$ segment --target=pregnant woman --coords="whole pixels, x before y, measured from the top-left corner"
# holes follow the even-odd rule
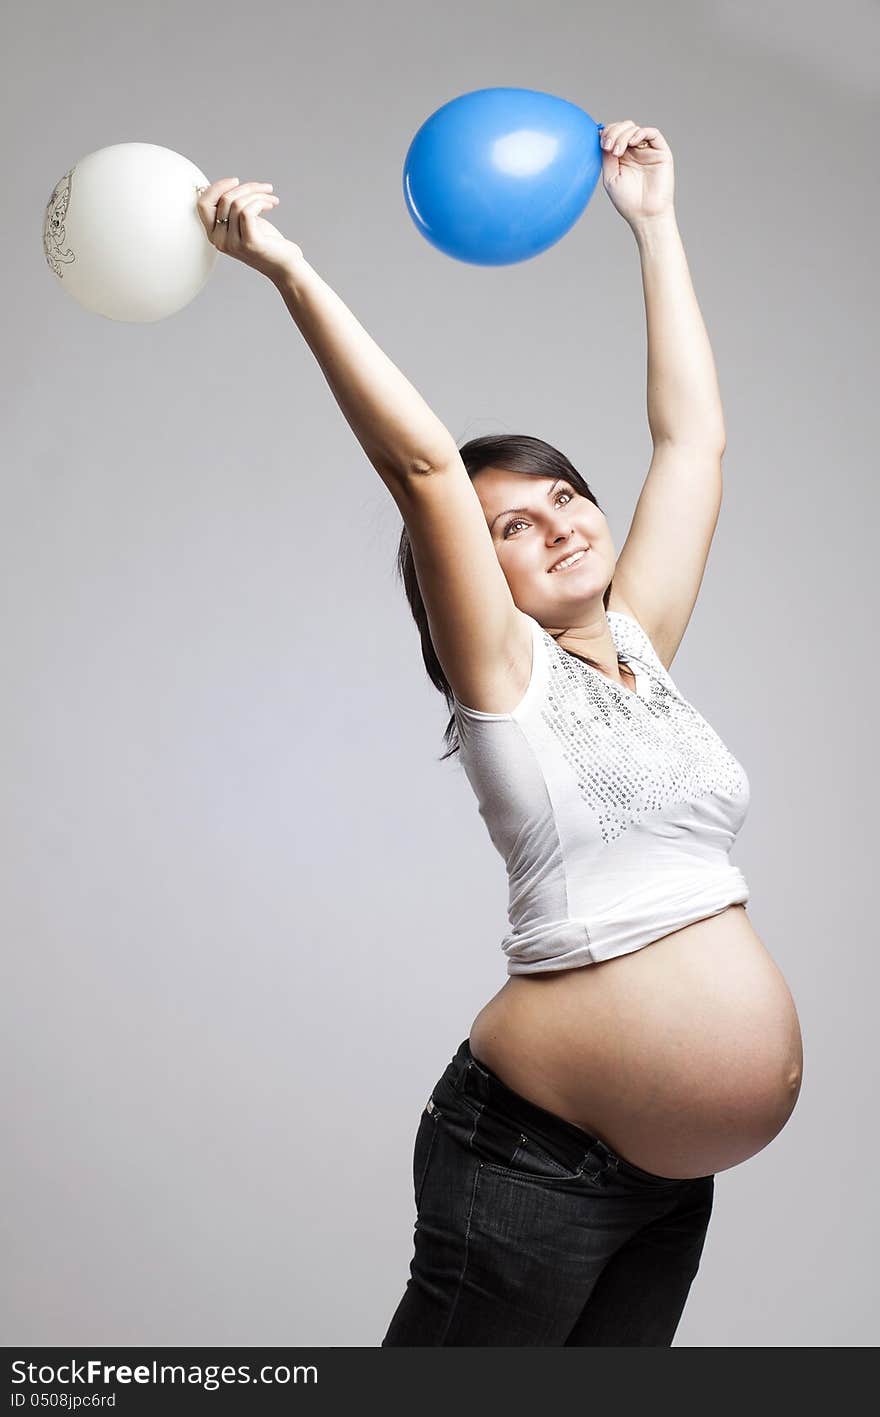
[[[693,290],[674,212],[672,152],[659,130],[622,120],[603,133],[603,189],[634,232],[641,260],[648,333],[647,403],[654,453],[626,541],[616,556],[607,522],[588,483],[560,451],[533,436],[483,437],[461,447],[291,242],[259,214],[277,201],[266,184],[220,180],[202,192],[198,211],[214,245],[273,279],[348,422],[400,510],[404,524],[398,561],[430,677],[453,713],[445,734],[475,793],[480,814],[508,869],[510,929],[502,943],[509,978],[480,1012],[429,1096],[416,1132],[413,1165],[417,1218],[410,1276],[381,1346],[671,1345],[699,1264],[713,1203],[715,1174],[753,1156],[780,1133],[801,1090],[802,1046],[797,1013],[785,980],[748,920],[748,885],[728,856],[750,802],[747,774],[668,672],[695,605],[720,507],[725,429],[712,353]],[[591,409],[603,407],[600,386],[590,391]]]

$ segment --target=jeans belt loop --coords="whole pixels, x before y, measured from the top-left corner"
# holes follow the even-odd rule
[[[465,1079],[466,1087],[469,1083],[472,1092],[475,1092],[481,1103],[485,1104],[488,1100],[489,1090],[489,1080],[487,1075],[484,1071],[475,1061],[468,1060]]]
[[[618,1168],[618,1158],[615,1153],[608,1148],[602,1141],[597,1139],[596,1150],[597,1150],[604,1169],[609,1169],[616,1172]]]

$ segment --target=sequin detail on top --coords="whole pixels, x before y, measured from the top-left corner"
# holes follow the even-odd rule
[[[749,807],[747,774],[703,717],[681,694],[639,623],[621,612],[605,612],[616,648],[636,676],[635,692],[562,648],[531,616],[532,662],[529,684],[516,708],[507,713],[485,713],[454,700],[462,766],[476,797],[480,814],[507,869],[509,930],[502,942],[509,974],[541,972],[591,964],[636,950],[678,929],[750,899],[747,882],[728,856]]]
[[[604,842],[611,842],[637,822],[643,822],[672,805],[685,803],[718,790],[735,796],[748,787],[744,771],[714,730],[678,692],[640,625],[617,612],[607,612],[613,639],[628,664],[633,658],[646,672],[650,688],[647,698],[619,685],[558,646],[546,630],[549,653],[549,680],[542,718],[559,741],[564,757],[575,773],[578,789],[586,805],[595,812]],[[618,732],[622,718],[628,731]]]

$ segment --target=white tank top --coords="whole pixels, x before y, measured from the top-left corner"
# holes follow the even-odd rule
[[[507,865],[509,930],[502,942],[508,974],[535,973],[592,964],[636,950],[680,928],[750,899],[745,877],[729,860],[730,849],[747,813],[750,795],[747,774],[699,712],[680,694],[641,626],[630,615],[606,610],[611,636],[637,678],[635,693],[563,650],[532,616],[533,661],[529,686],[516,708],[504,714],[475,711],[453,697],[461,760],[491,839]]]

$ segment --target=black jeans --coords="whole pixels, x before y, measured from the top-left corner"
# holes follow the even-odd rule
[[[413,1173],[416,1210],[415,1248],[406,1289],[380,1346],[670,1346],[699,1265],[713,1204],[715,1175],[683,1179],[656,1176],[621,1158],[598,1138],[515,1093],[473,1056],[465,1039],[438,1082],[422,1114],[415,1139]]]

